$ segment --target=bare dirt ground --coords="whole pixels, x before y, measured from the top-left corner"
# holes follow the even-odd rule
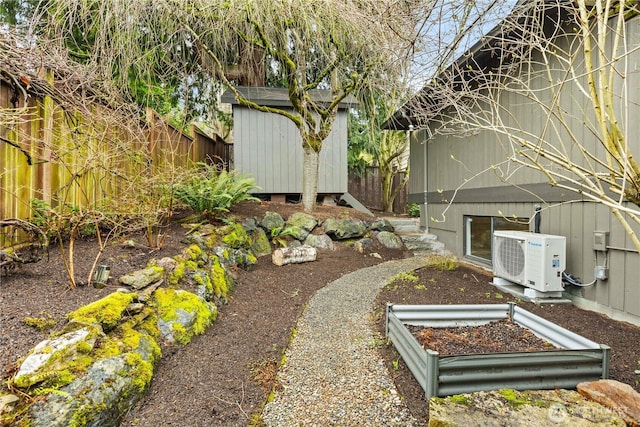
[[[123,420],[124,426],[247,426],[260,410],[272,386],[282,354],[290,339],[297,320],[313,293],[346,273],[388,260],[410,256],[409,252],[375,247],[363,255],[345,244],[339,244],[335,251],[319,251],[318,261],[279,267],[272,264],[269,257],[261,258],[251,271],[239,271],[237,281],[228,304],[219,308],[218,320],[202,335],[197,337],[186,347],[165,347],[149,393]],[[75,265],[77,279],[85,285],[70,289],[58,248],[53,246],[48,257],[37,263],[25,265],[0,277],[0,364],[5,380],[15,368],[15,361],[48,335],[51,329],[38,330],[23,323],[26,316],[50,319],[59,326],[65,323],[65,314],[118,289],[115,278],[146,265],[149,259],[177,255],[184,246],[181,241],[187,230],[174,222],[161,249],[149,250],[142,235],[129,236],[108,246],[101,262],[110,266],[112,278],[105,289],[86,286],[86,278],[98,248],[94,240],[79,241],[76,248]],[[442,271],[425,268],[417,271],[418,283],[397,282],[381,292],[375,307],[375,328],[381,332],[384,323],[383,314],[386,302],[439,304],[492,302],[502,303],[512,299],[507,295],[498,296],[485,271],[471,267],[462,267],[455,271]],[[640,328],[569,306],[538,307],[526,303],[525,308],[597,342],[612,346],[611,377],[639,388],[634,371],[640,358]],[[381,345],[379,349],[400,392],[414,414],[426,421],[427,405],[420,388],[404,364],[396,362],[398,355],[392,347]],[[285,218],[302,208],[298,205],[262,203],[242,203],[230,213],[236,218],[262,217],[267,210],[280,212]],[[340,217],[367,217],[349,208],[319,206],[314,213],[317,218]],[[370,252],[377,252],[382,258],[373,257]]]

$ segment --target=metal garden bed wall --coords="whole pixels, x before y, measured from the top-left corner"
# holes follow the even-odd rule
[[[386,334],[393,344],[425,392],[427,399],[433,396],[442,396],[505,388],[521,390],[550,389],[560,388],[574,389],[579,382],[608,378],[610,350],[608,346],[596,343],[518,307],[514,303],[504,304],[464,305],[387,305]],[[558,350],[504,353],[491,353],[447,356],[440,356],[438,352],[423,348],[404,325],[410,325],[437,328],[464,326],[476,326],[502,319],[510,319],[520,326],[528,329],[541,338],[554,345]]]

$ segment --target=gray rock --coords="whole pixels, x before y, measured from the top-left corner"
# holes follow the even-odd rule
[[[393,233],[388,231],[381,231],[375,236],[379,243],[383,245],[384,247],[392,249],[401,249],[404,245],[400,237]]]
[[[265,231],[261,228],[257,228],[253,233],[252,237],[253,243],[250,248],[253,253],[256,257],[266,256],[271,254],[272,248],[268,238]]]
[[[181,243],[188,245],[190,245],[194,244],[199,246],[202,247],[205,245],[205,241],[204,237],[201,233],[197,232],[193,232],[185,236],[181,241]]]
[[[286,222],[285,227],[287,228],[294,227],[298,227],[308,232],[311,232],[317,226],[318,222],[316,218],[311,215],[307,214],[303,212],[296,212],[290,216]]]
[[[327,249],[332,250],[334,249],[334,245],[332,240],[327,234],[323,234],[319,235],[310,234],[305,238],[304,244],[320,249]]]
[[[287,246],[290,247],[299,247],[303,245],[302,242],[301,242],[297,240],[292,240],[294,241],[289,242]]]
[[[198,295],[182,290],[178,290],[162,288],[156,291],[156,303],[158,307],[158,325],[162,338],[168,342],[173,343],[177,342],[185,345],[189,343],[193,336],[203,333],[206,327],[214,321],[217,315],[217,310],[216,306]]]
[[[366,223],[360,220],[354,219],[348,219],[338,220],[330,218],[323,222],[323,226],[325,233],[332,237],[335,240],[349,239],[352,238],[361,237],[365,235],[367,231]]]
[[[296,240],[301,241],[305,240],[310,233],[310,231],[302,227],[293,225],[286,225],[284,229],[281,234],[281,235],[285,236],[289,236]]]
[[[354,248],[360,253],[364,253],[366,249],[371,247],[373,244],[373,240],[369,238],[364,238],[357,241],[353,244]]]
[[[135,403],[141,399],[150,383],[155,363],[159,356],[158,347],[151,343],[152,338],[145,334],[141,334],[140,345],[136,351],[96,361],[87,371],[85,375],[75,380],[55,393],[48,394],[46,399],[38,400],[30,407],[31,427],[65,427],[71,425],[79,425],[95,427],[115,427],[119,425],[122,417]]]
[[[163,268],[166,274],[167,273],[172,272],[177,265],[177,261],[174,258],[170,257],[163,257],[157,262],[157,266]]]
[[[104,335],[99,325],[90,325],[51,339],[45,340],[36,345],[22,363],[16,375],[10,381],[16,387],[24,388],[47,380],[55,376],[59,370],[70,365],[79,355],[88,353],[92,350],[97,339]]]
[[[236,267],[241,267],[249,270],[258,261],[246,249],[235,249],[218,246],[212,249],[212,251],[219,259],[221,264],[228,274],[231,274]]]
[[[247,233],[251,233],[255,231],[258,226],[257,221],[253,218],[246,218],[241,224],[244,229]]]
[[[260,224],[269,234],[274,229],[283,229],[285,222],[281,215],[275,212],[267,211],[265,215]]]
[[[612,411],[596,403],[583,398],[576,391],[563,390],[525,391],[521,392],[508,389],[504,390],[481,392],[458,395],[445,398],[431,398],[429,404],[429,425],[463,426],[467,425],[498,426],[510,425],[517,426],[555,426],[559,425],[582,426],[617,425],[625,425],[624,421]]]
[[[0,396],[0,415],[4,413],[10,412],[13,410],[14,406],[20,399],[18,396],[11,394],[4,394]]]
[[[395,231],[393,226],[387,219],[383,218],[379,218],[370,224],[369,229],[375,231],[387,231],[391,232]]]
[[[129,274],[123,275],[118,279],[119,283],[131,286],[135,289],[142,289],[162,279],[164,274],[164,268],[157,266],[151,266],[144,269],[135,271]]]

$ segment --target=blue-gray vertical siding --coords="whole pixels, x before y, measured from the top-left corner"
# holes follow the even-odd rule
[[[298,130],[292,122],[283,116],[254,110],[236,105],[233,110],[234,124],[234,167],[243,173],[253,177],[260,188],[256,193],[277,194],[294,194],[302,192],[303,156],[301,137]],[[335,194],[347,192],[347,112],[341,110],[335,120],[332,131],[323,144],[320,157],[318,192]]]
[[[468,203],[453,198],[451,205],[437,195],[459,189],[473,189],[486,194],[488,198],[499,199],[503,189],[514,184],[523,185],[548,182],[543,175],[533,169],[516,170],[516,164],[503,161],[509,157],[508,146],[496,132],[484,131],[462,137],[438,135],[428,140],[426,131],[415,132],[411,148],[411,173],[409,201],[422,201],[424,190],[430,194],[429,210],[422,219],[447,247],[459,256],[464,256],[464,215],[471,215],[532,217],[536,204],[543,204],[541,232],[567,236],[567,271],[587,282],[593,281],[595,265],[608,265],[609,279],[577,291],[579,296],[575,301],[580,305],[603,312],[615,318],[622,318],[640,324],[640,257],[621,225],[605,206],[582,201],[579,195],[569,192],[557,196],[553,200],[517,202],[507,199]],[[580,91],[574,82],[566,82],[560,103],[569,116],[577,118],[571,125],[570,130],[582,142],[587,144],[599,158],[604,158],[604,149],[593,141],[592,134],[582,122],[593,125],[587,98],[579,98]],[[503,119],[506,125],[535,133],[543,130],[546,119],[535,105],[520,95],[513,93],[502,93],[500,102],[507,114]],[[640,63],[640,51],[634,50],[627,60],[630,67],[626,81],[626,93],[636,100],[627,104],[618,101],[617,107],[627,108],[627,134],[632,141],[631,150],[637,159],[640,155],[640,144],[637,137],[640,131],[640,102],[640,69],[636,64]],[[593,234],[596,230],[610,232],[610,248],[606,255],[593,251]],[[640,17],[628,21],[627,34],[631,34],[630,45],[640,45]],[[546,79],[531,77],[530,84],[539,98],[549,97]],[[575,155],[577,148],[571,146],[564,130],[560,130],[557,135],[544,137],[566,144],[570,154]],[[498,173],[509,175],[509,184],[502,181]],[[632,224],[634,231],[640,235],[640,226]],[[491,166],[501,166],[496,171]]]

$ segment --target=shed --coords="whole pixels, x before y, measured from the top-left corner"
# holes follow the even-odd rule
[[[259,188],[253,193],[264,195],[276,200],[299,197],[302,192],[303,159],[302,140],[298,129],[290,120],[281,115],[259,111],[239,104],[232,92],[228,90],[222,95],[222,102],[232,104],[234,127],[233,133],[234,147],[234,156],[233,167],[242,173],[253,177]],[[341,102],[330,136],[324,141],[320,156],[320,161],[318,185],[318,196],[340,196],[346,193],[348,184],[347,165],[347,137],[348,109],[359,104],[353,96],[349,96]],[[248,99],[260,105],[285,109],[291,108],[287,88],[251,87],[239,87],[238,90]],[[330,91],[317,90],[312,92],[312,97],[316,100],[331,99]]]

